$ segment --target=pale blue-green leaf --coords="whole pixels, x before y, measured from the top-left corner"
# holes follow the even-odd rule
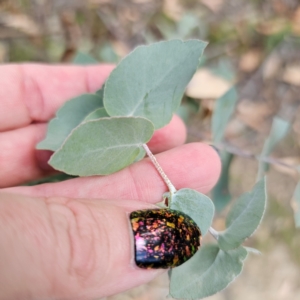
[[[178,36],[183,39],[190,37],[191,33],[196,29],[198,28],[199,24],[199,19],[195,14],[189,13],[187,13],[183,15],[183,16],[177,24],[177,26]]]
[[[255,184],[251,192],[243,194],[233,205],[230,211],[227,216],[226,223],[226,230],[219,233],[218,243],[221,249],[228,250],[236,248],[244,242],[244,240],[251,236],[255,231],[258,227],[263,217],[265,211],[267,198],[266,191],[265,177]]]
[[[187,124],[189,120],[191,115],[197,113],[199,110],[199,104],[198,100],[197,102],[193,99],[188,97],[186,102],[181,104],[176,111],[176,114]]]
[[[95,58],[90,55],[86,53],[78,52],[74,58],[73,60],[73,64],[82,65],[86,65],[97,64],[99,63]]]
[[[258,250],[254,248],[250,247],[244,247],[245,251],[246,249],[248,253],[251,253],[257,255],[261,255],[262,253]]]
[[[278,117],[274,117],[270,133],[264,144],[263,149],[260,156],[263,158],[269,156],[270,152],[271,153],[278,142],[283,139],[288,132],[290,128],[290,123]],[[268,169],[268,164],[262,161],[259,162],[259,167],[258,171],[257,180],[261,179],[264,175],[265,173]]]
[[[111,45],[112,44],[106,43],[100,48],[99,55],[101,61],[104,62],[117,63],[119,59],[118,55],[116,53]]]
[[[120,170],[133,162],[139,154],[143,144],[149,141],[152,136],[154,131],[153,124],[146,119],[138,117],[116,117],[112,118],[103,118],[84,122],[73,130],[59,150],[54,153],[49,162],[54,168],[68,174],[81,176],[102,175],[110,174]]]
[[[187,124],[188,121],[190,116],[190,109],[188,105],[187,104],[183,104],[179,106],[176,112],[177,115]]]
[[[109,115],[114,116],[140,116],[149,119],[154,125],[156,129],[160,128],[170,122],[173,114],[177,109],[179,105],[186,86],[195,72],[200,58],[207,43],[199,40],[191,40],[184,42],[180,40],[174,40],[170,41],[156,43],[149,46],[141,46],[137,48],[120,62],[120,63],[111,73],[106,83],[104,93],[104,105]]]
[[[230,88],[225,94],[218,99],[216,101],[214,112],[212,118],[212,130],[213,140],[216,145],[217,145],[223,140],[226,127],[235,108],[238,97],[237,94],[235,87]]]
[[[243,263],[247,256],[247,251],[242,247],[228,251],[224,251],[219,248],[218,245],[208,244],[202,247],[194,256],[182,265],[171,270],[170,291],[170,295],[175,298],[194,300],[198,299],[202,299],[217,293],[226,288],[241,272],[243,267]]]
[[[296,227],[300,227],[300,183],[299,181],[294,191],[293,197],[292,200],[292,207],[294,211],[294,218]]]
[[[42,149],[55,151],[59,148],[70,133],[70,132],[84,120],[86,116],[98,108],[102,106],[102,99],[99,95],[93,94],[84,94],[66,102],[56,113],[56,117],[51,120],[48,125],[47,133],[46,138],[37,145],[37,149]]]
[[[99,107],[101,108],[98,108],[89,114],[85,117],[84,122],[87,121],[101,118],[105,117],[109,117],[109,116],[106,111],[104,107]]]
[[[222,165],[222,169],[220,177],[215,187],[213,188],[212,193],[212,198],[217,212],[221,212],[227,205],[230,201],[231,199],[231,195],[229,191],[229,171],[232,160],[234,156],[232,154],[225,151],[220,152],[220,153]]]
[[[193,219],[199,227],[203,237],[207,232],[211,225],[214,214],[214,207],[213,203],[210,198],[205,195],[200,193],[195,190],[185,188],[177,191],[171,198],[170,208],[176,210],[182,211]]]
[[[226,58],[222,58],[218,60],[218,63],[216,67],[212,68],[212,72],[217,75],[220,76],[229,81],[234,81],[236,77],[236,72],[234,67],[230,59]]]
[[[100,96],[102,100],[102,107],[103,105],[104,92],[105,82],[100,89],[96,91],[96,94]]]
[[[144,149],[145,148],[141,148],[139,153],[135,159],[134,162],[137,162],[141,160],[145,157],[146,153]]]
[[[102,87],[101,89],[97,90],[96,93],[97,94],[101,96],[103,100],[103,93],[104,91]]]
[[[161,18],[157,19],[155,26],[156,26],[162,35],[164,40],[170,40],[178,38],[178,34],[176,32],[176,24],[175,24],[172,22],[166,17],[165,18]],[[155,41],[157,41],[157,37],[156,36]]]

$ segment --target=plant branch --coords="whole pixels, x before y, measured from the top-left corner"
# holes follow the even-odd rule
[[[236,148],[222,144],[215,147],[219,150],[224,150],[232,154],[243,157],[251,159],[256,159],[256,160],[271,164],[275,165],[279,165],[282,166],[296,170],[298,169],[298,166],[297,165],[293,165],[287,164],[275,158],[258,155],[253,154],[248,152],[243,151],[237,148]]]
[[[146,144],[143,144],[143,147],[151,161],[155,167],[156,169],[159,173],[166,184],[167,185],[170,192],[172,194],[176,193],[176,189],[169,179],[165,173],[162,168],[157,161],[155,157],[150,150]]]
[[[218,240],[219,236],[218,232],[213,228],[211,226],[209,229],[210,234],[217,240]]]

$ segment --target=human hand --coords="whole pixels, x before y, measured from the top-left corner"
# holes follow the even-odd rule
[[[94,299],[118,293],[151,280],[163,270],[141,270],[134,265],[132,234],[127,215],[132,211],[152,207],[154,203],[161,201],[162,194],[167,191],[166,186],[149,160],[145,159],[109,176],[96,176],[85,178],[76,178],[62,182],[45,184],[29,187],[17,185],[51,174],[53,170],[46,163],[49,157],[49,152],[35,150],[35,145],[44,137],[46,130],[46,122],[53,117],[57,109],[67,100],[85,92],[93,92],[103,84],[113,67],[108,65],[83,67],[74,66],[14,65],[0,66],[0,188],[0,269],[0,299]],[[157,159],[176,188],[192,188],[205,193],[216,183],[220,170],[219,157],[211,147],[198,143],[183,145],[186,135],[184,124],[175,115],[170,124],[156,132],[148,145],[156,155]]]

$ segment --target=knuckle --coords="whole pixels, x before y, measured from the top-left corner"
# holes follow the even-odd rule
[[[63,266],[66,280],[71,287],[86,288],[100,282],[105,276],[105,270],[104,265],[107,265],[107,259],[109,256],[109,243],[103,243],[104,240],[108,241],[105,223],[105,213],[101,217],[101,223],[95,216],[91,208],[86,203],[72,199],[60,198],[52,198],[47,200],[49,209],[51,211],[53,223],[55,223],[54,228],[58,244],[57,251],[59,251],[61,265]]]

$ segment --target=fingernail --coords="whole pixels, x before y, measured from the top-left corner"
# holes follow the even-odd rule
[[[145,269],[172,268],[180,265],[193,256],[200,247],[201,231],[193,220],[185,214],[179,211],[168,209],[155,209],[151,210],[141,210],[135,211],[130,214],[130,220],[134,236],[135,260],[137,266]]]

